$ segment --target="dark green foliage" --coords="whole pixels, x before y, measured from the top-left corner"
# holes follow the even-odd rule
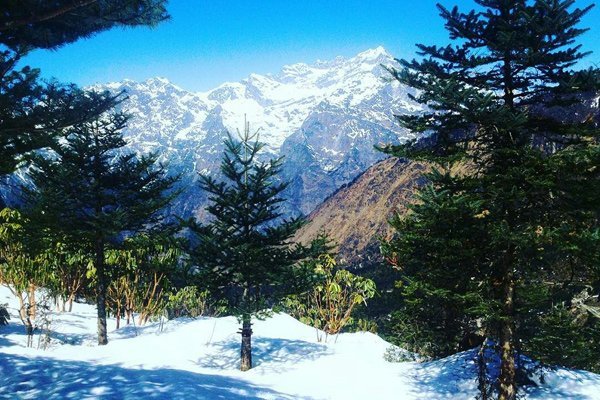
[[[31,49],[35,48],[54,49],[65,44],[78,40],[117,26],[135,26],[146,25],[153,26],[169,17],[165,8],[166,0],[84,0],[80,1],[70,0],[48,1],[26,0],[5,0],[1,6],[0,21],[0,43],[13,49]]]
[[[215,218],[207,225],[191,224],[193,246],[191,253],[193,263],[198,266],[203,282],[209,284],[213,291],[227,298],[236,314],[240,315],[257,313],[270,305],[280,296],[283,288],[294,284],[295,265],[304,255],[304,248],[289,245],[288,241],[303,223],[302,219],[280,220],[279,204],[284,200],[279,195],[286,188],[286,183],[278,183],[276,179],[279,172],[282,160],[278,159],[265,162],[257,162],[257,154],[263,146],[250,135],[247,128],[240,142],[230,136],[225,142],[226,149],[221,166],[222,182],[208,174],[201,174],[200,181],[202,188],[210,194],[211,203],[206,210]]]
[[[53,145],[56,138],[62,134],[65,128],[91,120],[113,107],[117,101],[114,97],[108,96],[92,98],[81,95],[81,91],[74,86],[39,82],[39,70],[27,66],[16,70],[16,65],[33,49],[54,49],[77,40],[114,27],[125,26],[154,25],[166,19],[165,0],[92,0],[78,1],[68,0],[60,1],[6,0],[0,7],[0,175],[12,173],[17,167],[32,151]]]
[[[392,221],[399,233],[386,249],[388,257],[396,257],[404,275],[402,286],[405,302],[400,321],[414,325],[428,334],[419,336],[417,346],[429,346],[434,355],[446,354],[458,348],[458,340],[476,331],[494,339],[501,348],[502,365],[498,385],[501,399],[513,399],[516,395],[514,352],[518,347],[529,348],[533,357],[539,356],[529,344],[538,339],[543,321],[530,317],[535,311],[544,314],[554,312],[550,304],[557,299],[569,303],[584,285],[591,285],[598,294],[597,266],[600,255],[599,215],[600,193],[600,153],[597,119],[591,110],[572,116],[564,110],[577,106],[588,93],[600,89],[600,73],[596,70],[577,71],[572,68],[585,55],[573,42],[584,30],[577,28],[578,21],[590,8],[574,9],[572,0],[545,0],[529,1],[477,0],[483,11],[464,13],[438,6],[455,45],[444,47],[418,45],[422,60],[400,61],[404,69],[391,71],[396,79],[419,90],[416,100],[430,107],[423,115],[397,117],[400,123],[415,132],[427,132],[427,140],[383,148],[389,154],[434,162],[437,171],[429,175],[430,185],[405,219]],[[594,367],[579,364],[580,358],[562,362],[567,366]],[[589,354],[599,352],[598,343],[590,342]]]
[[[166,19],[165,0],[106,0],[60,1],[8,0],[0,5],[0,177],[11,173],[30,160],[36,150],[54,148],[56,159],[45,160],[38,156],[34,178],[40,186],[46,185],[44,194],[29,193],[30,201],[37,203],[33,221],[43,228],[36,253],[46,265],[62,265],[55,271],[61,276],[53,282],[63,281],[52,290],[65,291],[65,281],[77,283],[83,264],[74,254],[80,255],[89,250],[90,240],[94,241],[97,269],[96,273],[102,275],[103,248],[109,238],[116,239],[124,230],[137,229],[149,215],[164,204],[158,195],[166,186],[159,183],[162,169],[153,169],[154,157],[144,157],[135,161],[132,155],[120,157],[111,172],[105,168],[110,158],[118,159],[109,151],[123,146],[123,139],[108,139],[96,137],[93,144],[89,141],[94,130],[102,131],[112,123],[116,132],[121,129],[126,120],[124,116],[101,117],[122,100],[121,95],[87,94],[74,86],[39,82],[39,70],[26,66],[19,70],[15,68],[29,52],[36,49],[54,49],[77,40],[114,27],[148,25],[152,26]],[[78,153],[93,145],[98,152],[78,159]],[[57,138],[69,135],[70,148]],[[82,238],[83,246],[74,245],[79,240],[78,233],[84,233]],[[87,130],[88,140],[76,136]],[[65,250],[64,245],[69,243],[78,249]],[[72,163],[65,169],[59,168],[64,157],[65,164]],[[99,292],[105,292],[105,285],[100,283]],[[118,176],[118,182],[107,183]],[[64,268],[63,262],[67,262],[71,268]],[[4,204],[0,197],[0,208]],[[77,277],[72,279],[73,271]]]
[[[55,229],[90,242],[98,237],[113,238],[125,230],[138,230],[161,217],[154,213],[167,204],[170,198],[160,195],[171,186],[176,178],[164,178],[166,172],[164,166],[156,164],[156,155],[138,156],[134,153],[122,149],[126,144],[121,134],[129,117],[120,113],[104,114],[99,119],[69,128],[66,134],[66,140],[58,145],[54,151],[45,157],[39,155],[34,159],[30,173],[35,189],[26,191],[29,204],[33,205],[39,221],[56,223]],[[100,95],[92,92],[85,95],[95,97]]]
[[[434,172],[430,178],[435,182],[440,182],[438,187],[428,186],[418,196],[418,203],[412,207],[414,214],[404,219],[397,216],[390,222],[400,233],[392,242],[383,244],[383,251],[397,263],[403,274],[403,279],[396,284],[404,299],[399,310],[392,315],[393,330],[401,336],[399,342],[410,350],[432,357],[449,355],[459,350],[461,341],[465,337],[478,331],[475,320],[480,315],[487,315],[490,307],[488,296],[479,285],[477,266],[481,257],[479,245],[486,236],[485,225],[481,222],[483,215],[477,202],[470,202],[468,198],[459,194],[461,190],[459,183],[449,174]]]
[[[39,71],[26,67],[18,71],[13,69],[19,58],[8,51],[0,53],[0,176],[14,171],[20,163],[26,160],[26,156],[36,149],[53,146],[56,138],[69,126],[83,122],[110,109],[118,102],[117,98],[107,95],[92,97],[82,95],[82,91],[73,86],[53,83],[46,85],[39,82]]]
[[[118,113],[107,113],[95,120],[68,129],[64,140],[57,146],[54,152],[44,157],[38,156],[34,159],[30,174],[35,189],[24,189],[31,219],[49,235],[61,238],[79,250],[83,247],[84,251],[94,260],[95,277],[100,319],[106,318],[101,315],[105,300],[108,273],[105,269],[105,253],[108,247],[118,245],[123,236],[145,229],[159,222],[161,217],[158,211],[167,204],[176,193],[166,194],[177,178],[173,177],[167,178],[164,166],[156,164],[156,155],[137,156],[133,153],[123,151],[124,141],[121,133],[128,119],[126,115]],[[92,92],[85,95],[93,98],[101,95]]]
[[[525,353],[535,354],[538,360],[549,365],[572,366],[584,368],[596,372],[600,371],[600,361],[597,350],[600,346],[600,319],[592,316],[585,312],[582,313],[575,309],[569,309],[562,305],[558,305],[537,316],[533,326],[539,330],[522,346]]]
[[[192,263],[197,266],[200,281],[209,286],[212,293],[228,301],[232,312],[243,321],[241,367],[243,371],[252,368],[251,351],[251,316],[263,317],[269,314],[268,308],[274,305],[284,296],[296,290],[303,281],[297,278],[306,270],[295,265],[308,254],[306,249],[298,245],[292,245],[288,242],[303,223],[302,219],[283,220],[278,209],[283,199],[279,196],[288,184],[276,182],[282,159],[259,162],[257,156],[263,145],[250,134],[247,124],[240,142],[230,136],[225,142],[225,151],[221,165],[222,181],[204,173],[200,177],[201,187],[208,192],[211,203],[206,209],[213,219],[205,225],[190,222],[190,230],[192,234],[190,254]]]

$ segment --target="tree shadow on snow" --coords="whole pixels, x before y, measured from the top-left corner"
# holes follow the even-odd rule
[[[19,322],[10,322],[9,324],[0,328],[0,347],[15,346],[24,347],[26,343],[26,331],[24,326]],[[95,337],[95,334],[85,333],[63,333],[50,329],[50,338],[62,344],[76,345],[80,345],[86,342],[94,341]],[[36,348],[40,335],[45,333],[39,328],[34,329],[33,347]],[[75,322],[70,322],[69,325],[85,328],[85,325]],[[16,338],[16,340],[8,339],[8,334]]]
[[[189,324],[205,319],[210,317],[199,317],[195,318],[185,317],[181,317],[170,320],[163,320],[162,323],[158,321],[152,321],[144,325],[138,325],[137,317],[128,324],[124,318],[121,321],[121,325],[118,329],[113,325],[114,330],[109,333],[121,339],[128,339],[150,333],[158,335],[167,334]]]
[[[78,333],[80,334],[73,333],[63,333],[59,332],[51,331],[50,335],[51,339],[57,341],[61,344],[68,345],[81,345],[85,343],[95,343],[97,338],[96,334],[86,333]]]
[[[291,340],[279,338],[259,338],[253,339],[252,348],[253,367],[261,367],[262,370],[276,372],[283,372],[290,369],[288,367],[307,360],[314,360],[329,353],[328,347],[323,344],[319,344],[298,340]],[[241,345],[239,337],[233,337],[226,340],[212,344],[214,351],[210,354],[203,356],[196,364],[202,367],[224,370],[231,369],[238,369],[240,362],[240,347]]]
[[[1,329],[3,328],[0,328],[0,348],[12,346],[16,344],[14,341],[8,339],[8,338],[1,336]]]
[[[235,400],[271,398],[291,400],[295,398],[268,388],[257,386],[245,380],[165,368],[150,370],[125,368],[117,365],[98,365],[87,362],[61,360],[43,357],[29,357],[0,353],[0,398],[18,399],[22,398],[65,399],[78,399],[99,398],[122,399],[227,399]]]
[[[464,394],[464,398],[473,398],[474,394],[467,390],[473,385],[468,385],[468,381],[474,380],[477,375],[477,370],[475,362],[475,357],[476,353],[469,351],[452,356],[445,359],[431,362],[425,362],[421,364],[416,364],[413,374],[412,379],[415,384],[412,390],[414,394],[428,398],[453,398]]]
[[[12,339],[8,338],[9,335],[19,337],[17,338],[22,338],[23,345],[26,341],[25,337],[26,333],[24,325],[19,322],[13,322],[12,318],[7,325],[0,327],[0,347],[6,347],[15,345],[19,346],[21,343]]]
[[[470,350],[441,360],[417,364],[412,377],[415,385],[412,389],[413,394],[429,399],[440,399],[444,398],[469,399],[474,398],[477,394],[477,350]],[[586,390],[586,386],[592,385],[600,385],[600,376],[582,371],[574,371],[562,370],[559,377],[552,377],[553,384],[545,383],[533,384],[519,388],[519,394],[538,399],[547,399],[551,398],[562,399],[592,400],[597,398],[598,393],[587,395],[582,393],[579,389]],[[489,379],[496,380],[499,369],[499,358],[488,364]],[[547,374],[554,374],[554,371],[546,370]]]

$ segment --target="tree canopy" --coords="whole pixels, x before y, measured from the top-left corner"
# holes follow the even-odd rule
[[[0,18],[0,43],[19,53],[27,52],[32,49],[54,49],[82,38],[86,38],[103,31],[119,26],[132,27],[145,25],[153,26],[169,18],[165,6],[167,0],[68,0],[50,1],[22,0],[8,0],[3,2]]]
[[[67,0],[61,1],[7,0],[0,7],[0,76],[0,176],[12,173],[33,151],[54,145],[57,137],[61,136],[68,127],[91,120],[114,107],[123,97],[107,95],[92,98],[83,95],[80,89],[72,85],[53,82],[47,83],[40,81],[40,71],[27,65],[19,67],[28,53],[35,49],[55,49],[72,42],[115,27],[148,25],[153,26],[169,17],[165,9],[166,0]]]
[[[280,195],[288,184],[277,181],[282,159],[272,159],[267,162],[258,161],[258,155],[263,146],[250,131],[247,124],[239,141],[230,136],[225,142],[225,150],[221,165],[222,180],[208,174],[200,174],[200,186],[209,193],[210,205],[206,208],[212,218],[208,224],[192,223],[190,227],[192,233],[190,254],[193,262],[198,268],[201,282],[212,287],[213,293],[227,299],[234,314],[239,315],[243,322],[242,337],[242,370],[251,369],[250,339],[251,335],[250,322],[253,315],[258,315],[288,293],[295,284],[300,271],[294,265],[307,254],[303,246],[293,245],[288,241],[304,222],[299,218],[282,220],[279,206],[283,199]]]
[[[59,237],[78,248],[82,246],[94,264],[97,296],[99,324],[99,344],[107,344],[106,329],[106,249],[117,246],[125,237],[141,230],[148,230],[158,223],[162,217],[159,212],[177,194],[170,188],[179,177],[167,177],[165,166],[156,163],[156,155],[139,155],[122,150],[126,143],[121,134],[129,117],[121,113],[106,113],[96,119],[68,129],[64,140],[59,143],[53,153],[37,156],[32,164],[30,175],[34,188],[25,188],[28,210],[32,220],[50,237]],[[89,97],[102,96],[91,91]]]
[[[403,126],[426,135],[427,139],[384,148],[389,154],[432,162],[437,169],[429,176],[430,182],[407,217],[393,221],[398,235],[387,247],[388,256],[396,260],[404,275],[402,284],[405,303],[400,318],[428,334],[420,336],[440,347],[442,353],[455,349],[460,337],[475,331],[496,341],[502,362],[496,386],[501,399],[515,399],[516,391],[515,351],[527,348],[532,356],[542,356],[532,345],[545,331],[544,317],[557,303],[570,309],[574,295],[590,284],[598,291],[597,269],[600,245],[598,205],[600,201],[599,173],[600,157],[598,120],[594,110],[582,106],[587,96],[600,88],[598,69],[576,70],[577,62],[586,55],[575,41],[585,31],[577,26],[590,7],[575,8],[573,0],[476,0],[481,10],[465,12],[437,5],[454,45],[444,46],[418,45],[420,60],[399,60],[403,68],[389,70],[397,80],[419,90],[414,99],[428,106],[425,114],[397,116]],[[581,112],[572,114],[564,111],[574,107]],[[586,318],[584,324],[597,323],[591,318]]]

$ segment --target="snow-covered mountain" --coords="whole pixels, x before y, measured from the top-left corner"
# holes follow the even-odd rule
[[[283,178],[291,182],[286,192],[288,213],[308,213],[326,197],[342,185],[349,182],[383,156],[372,148],[376,143],[401,141],[412,136],[396,124],[393,114],[419,112],[422,108],[407,97],[410,90],[391,80],[389,74],[381,65],[394,66],[394,59],[381,46],[361,53],[349,59],[339,57],[331,61],[319,61],[312,65],[298,64],[284,66],[278,74],[252,75],[240,82],[225,83],[214,89],[203,93],[189,92],[172,84],[164,78],[155,78],[142,82],[126,81],[96,86],[96,89],[108,89],[115,92],[126,91],[129,97],[122,107],[133,115],[126,133],[127,139],[137,151],[157,151],[174,171],[183,173],[186,190],[176,206],[178,212],[193,213],[201,216],[205,198],[194,183],[198,171],[217,172],[222,150],[222,143],[228,131],[233,133],[243,128],[245,119],[249,122],[252,130],[260,129],[260,141],[267,143],[263,157],[285,156]]]

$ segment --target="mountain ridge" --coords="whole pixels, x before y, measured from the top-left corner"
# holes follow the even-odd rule
[[[284,195],[288,200],[283,209],[285,216],[308,214],[327,196],[385,157],[372,147],[378,143],[399,142],[416,137],[396,124],[394,114],[419,113],[423,108],[408,97],[413,91],[391,79],[382,64],[388,66],[396,65],[392,56],[381,46],[360,53],[350,58],[337,57],[329,61],[318,61],[312,64],[298,63],[285,66],[276,74],[252,74],[238,82],[226,82],[206,92],[190,92],[159,77],[140,82],[128,80],[93,86],[93,89],[127,93],[128,98],[119,107],[133,116],[124,134],[131,148],[139,152],[159,152],[162,161],[168,162],[172,171],[184,176],[182,186],[186,191],[170,211],[185,216],[190,214],[201,216],[206,200],[195,183],[197,172],[218,173],[223,141],[227,134],[243,127],[244,121],[249,121],[253,130],[260,130],[260,140],[266,144],[262,159],[284,156],[282,179],[291,182]]]

